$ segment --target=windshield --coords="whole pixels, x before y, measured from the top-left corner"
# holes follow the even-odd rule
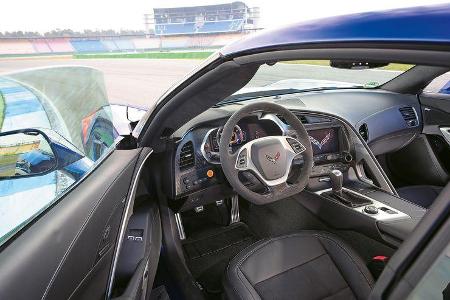
[[[378,68],[364,69],[360,68],[350,69],[331,67],[329,60],[296,60],[279,62],[274,65],[261,65],[255,75],[247,85],[222,102],[237,101],[250,99],[265,96],[272,96],[291,93],[314,90],[352,88],[376,88],[398,76],[413,67],[413,65],[391,63]]]

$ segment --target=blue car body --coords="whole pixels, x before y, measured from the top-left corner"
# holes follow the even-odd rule
[[[386,11],[361,13],[327,18],[299,23],[272,30],[267,30],[243,39],[224,47],[220,52],[223,56],[235,56],[257,50],[279,49],[301,44],[320,43],[343,43],[350,42],[369,43],[392,42],[425,43],[437,45],[450,43],[450,4],[443,5],[398,9]]]

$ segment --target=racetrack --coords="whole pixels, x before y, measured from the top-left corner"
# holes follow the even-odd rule
[[[161,94],[199,64],[202,60],[168,59],[74,59],[67,57],[57,58],[12,59],[0,60],[0,74],[38,67],[62,65],[80,65],[96,68],[103,72],[109,100],[112,103],[134,104],[140,106],[151,107]],[[254,86],[260,86],[280,80],[289,78],[304,79],[311,79],[332,80],[362,84],[370,82],[384,82],[400,73],[396,71],[374,70],[354,71],[335,69],[322,66],[279,63],[272,67],[262,66],[250,84]]]
[[[165,60],[141,59],[86,59],[86,60],[62,58],[56,58],[54,59],[20,59],[0,60],[0,73],[14,72],[19,70],[40,67],[63,65],[80,65],[96,68],[103,72],[109,99],[111,103],[122,103],[150,107],[153,102],[157,100],[159,96],[173,84],[179,80],[201,62],[201,60],[191,60],[169,59]]]

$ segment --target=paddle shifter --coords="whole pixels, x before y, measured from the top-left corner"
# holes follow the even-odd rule
[[[341,171],[337,170],[332,170],[329,176],[331,180],[332,189],[333,193],[338,194],[336,195],[342,196],[343,177],[343,175]]]

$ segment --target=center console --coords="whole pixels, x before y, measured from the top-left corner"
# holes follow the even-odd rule
[[[298,199],[303,205],[322,218],[334,228],[345,230],[357,230],[375,239],[382,240],[394,246],[400,245],[402,241],[406,239],[426,212],[426,210],[416,205],[374,186],[360,181],[347,179],[345,183],[343,174],[338,170],[333,170],[329,175],[331,187],[315,191],[309,191],[306,196]]]

